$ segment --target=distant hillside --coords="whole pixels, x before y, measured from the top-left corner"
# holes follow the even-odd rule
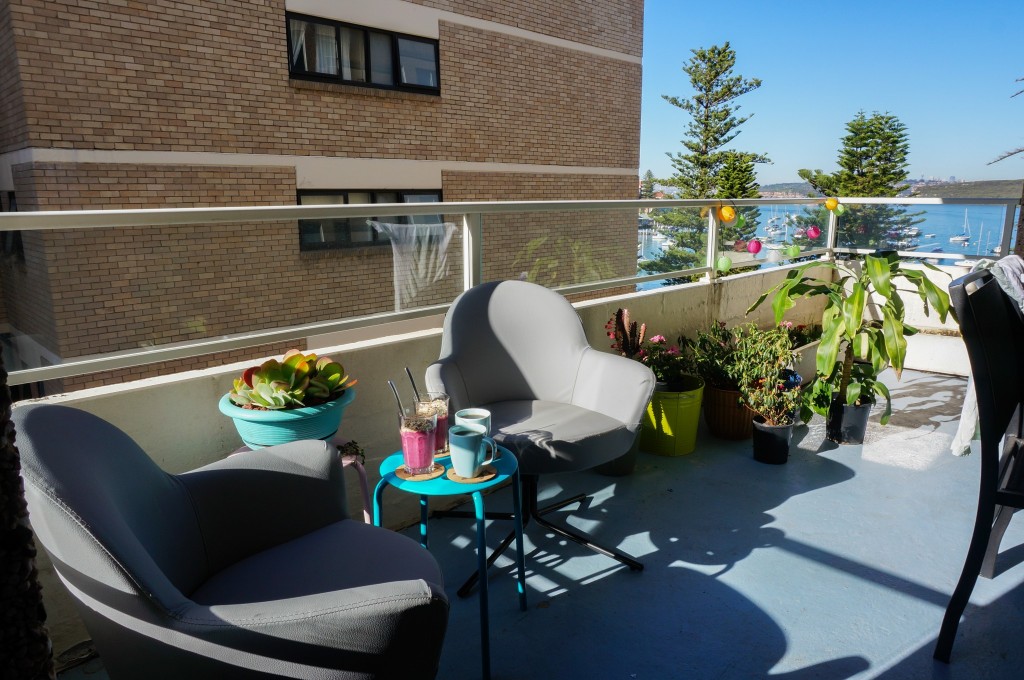
[[[763,185],[759,186],[759,191],[763,194],[784,194],[805,197],[812,194],[813,191],[810,184],[806,182],[795,182],[791,183],[782,183]]]
[[[995,180],[964,182],[944,183],[912,184],[911,195],[917,197],[965,198],[1012,198],[1017,199],[1021,198],[1024,179],[1014,180]],[[809,183],[802,182],[762,185],[759,190],[764,195],[790,195],[804,197],[814,194]]]
[[[1021,198],[1024,180],[1017,179],[1015,180],[994,180],[923,185],[914,188],[912,195],[918,197],[965,198],[1010,198],[1017,199]]]

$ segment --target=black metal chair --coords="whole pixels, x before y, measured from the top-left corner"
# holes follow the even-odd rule
[[[934,652],[934,658],[948,663],[960,618],[966,607],[978,576],[993,577],[1001,539],[1013,514],[1024,505],[1024,417],[1024,316],[1014,301],[1004,292],[991,272],[983,270],[963,276],[950,284],[950,294],[968,352],[978,401],[981,439],[981,468],[979,498],[975,525],[962,573],[946,610]]]

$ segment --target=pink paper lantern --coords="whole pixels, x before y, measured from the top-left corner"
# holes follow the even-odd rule
[[[817,225],[812,225],[806,229],[806,233],[807,237],[811,239],[817,239],[821,234],[821,230]]]
[[[753,239],[748,242],[746,247],[748,252],[755,255],[761,251],[762,247],[762,243],[757,239]]]

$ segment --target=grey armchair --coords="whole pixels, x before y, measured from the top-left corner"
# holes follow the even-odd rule
[[[92,414],[60,405],[27,405],[13,410],[30,515],[35,533],[74,598],[111,678],[434,678],[449,614],[440,571],[431,555],[410,538],[347,518],[341,463],[334,448],[321,441],[305,441],[244,453],[178,476],[165,473],[122,431]]]
[[[493,439],[513,451],[519,460],[523,486],[524,523],[531,521],[604,555],[609,556],[638,571],[643,565],[620,551],[598,545],[587,536],[544,519],[543,515],[587,499],[585,494],[568,498],[543,508],[538,508],[538,482],[542,475],[588,470],[626,454],[636,439],[640,422],[653,391],[655,379],[649,368],[635,361],[590,348],[578,314],[564,297],[539,285],[518,281],[484,283],[458,296],[445,317],[440,359],[428,367],[425,380],[429,390],[449,393],[452,408],[481,407],[491,411]],[[511,533],[489,557],[489,565],[512,541]],[[465,596],[475,583],[475,574],[458,592]]]

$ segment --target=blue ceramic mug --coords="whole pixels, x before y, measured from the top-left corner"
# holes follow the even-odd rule
[[[491,415],[490,411],[480,408],[467,408],[455,412],[455,424],[468,425],[476,425],[484,427],[484,435],[490,435],[491,419]]]
[[[481,474],[483,466],[493,463],[498,453],[497,446],[492,438],[486,436],[484,428],[480,425],[471,425],[457,424],[449,428],[449,445],[452,467],[456,475],[465,478],[474,478]]]

